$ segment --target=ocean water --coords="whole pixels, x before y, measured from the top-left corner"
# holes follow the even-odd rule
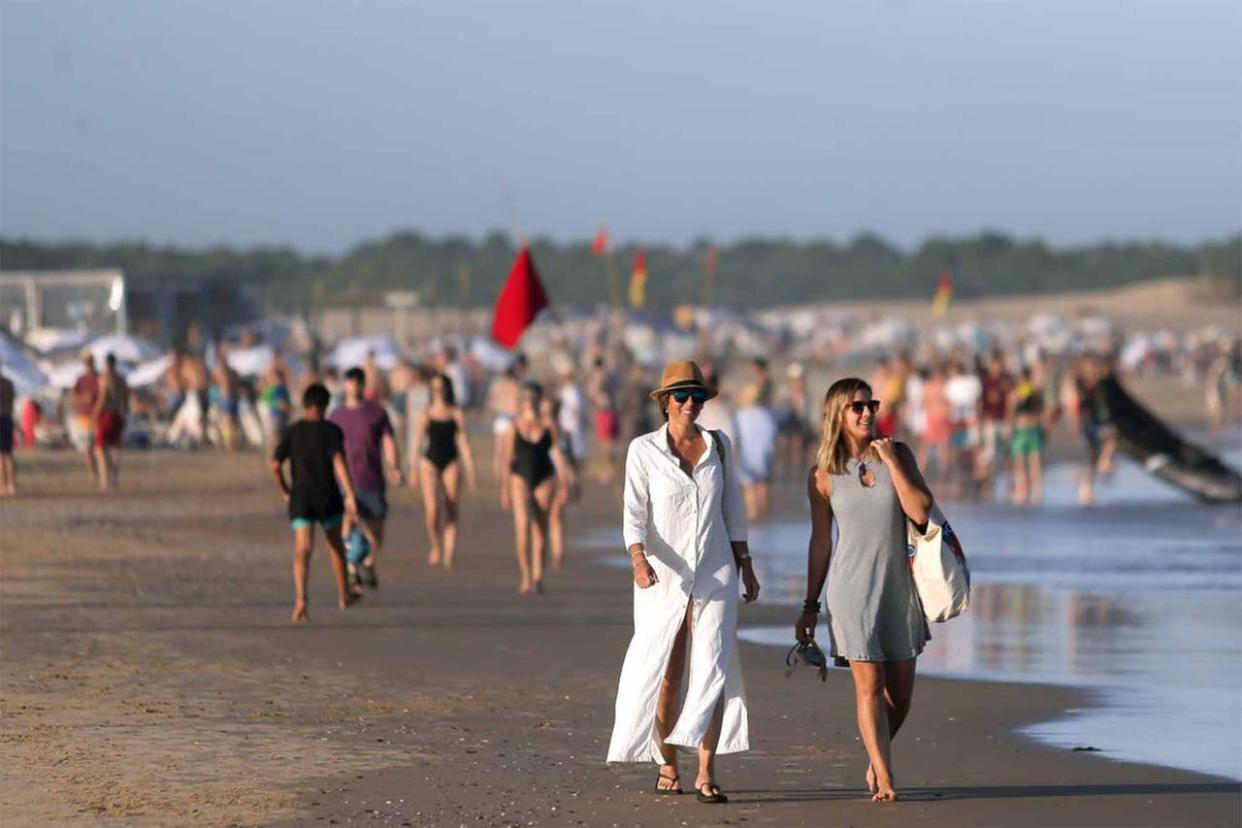
[[[1242,780],[1242,506],[1206,506],[1150,477],[1137,465],[1121,458],[1116,471],[1098,490],[1097,504],[1086,509],[1076,505],[1075,468],[1051,467],[1043,507],[1021,508],[1003,504],[943,503],[942,508],[962,540],[973,573],[972,605],[965,615],[932,627],[933,639],[920,659],[919,672],[959,678],[1061,684],[1090,689],[1090,704],[1062,718],[1025,727],[1027,735],[1056,747],[1096,747],[1101,756],[1166,765]],[[800,604],[804,596],[808,520],[769,521],[751,528],[751,545],[764,591],[761,601]],[[743,627],[743,639],[786,648],[792,644],[793,616],[786,627]],[[1237,468],[1242,452],[1229,451],[1226,458]]]

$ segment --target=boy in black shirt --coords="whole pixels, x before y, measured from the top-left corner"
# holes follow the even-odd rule
[[[292,620],[298,623],[307,621],[306,584],[316,522],[322,527],[331,552],[331,562],[338,589],[338,605],[343,610],[359,599],[347,588],[345,556],[340,529],[346,514],[356,517],[355,494],[345,461],[343,433],[338,426],[325,419],[324,414],[330,402],[330,394],[324,385],[315,382],[303,394],[304,418],[288,428],[276,449],[271,464],[272,473],[288,507],[288,513],[295,536],[294,581],[296,597]],[[290,460],[292,485],[285,480],[283,462]]]

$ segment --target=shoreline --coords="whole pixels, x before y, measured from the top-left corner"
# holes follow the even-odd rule
[[[784,678],[783,656],[768,646],[742,644],[751,710],[752,751],[720,761],[719,778],[731,805],[707,810],[690,797],[651,797],[654,767],[604,765],[617,673],[633,625],[629,578],[597,564],[606,551],[581,549],[571,539],[616,518],[616,493],[590,486],[567,520],[568,563],[538,599],[518,597],[509,517],[498,509],[488,481],[465,501],[458,570],[429,569],[420,512],[410,491],[394,492],[388,544],[380,564],[381,588],[349,612],[335,611],[322,542],[311,563],[311,624],[288,624],[290,536],[258,455],[126,454],[120,492],[102,497],[89,491],[76,455],[28,454],[22,481],[29,494],[0,504],[0,641],[5,671],[0,755],[8,772],[0,787],[11,824],[90,823],[299,824],[366,819],[389,825],[645,825],[761,822],[805,826],[843,820],[855,825],[1238,824],[1242,786],[1218,778],[1041,746],[1017,730],[1089,702],[1087,690],[921,677],[913,714],[895,749],[901,803],[878,807],[865,798],[848,675],[836,670],[824,686],[809,672]],[[744,625],[788,623],[790,607],[768,603],[743,610]]]

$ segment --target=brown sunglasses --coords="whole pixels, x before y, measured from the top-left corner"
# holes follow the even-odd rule
[[[853,401],[847,405],[856,415],[861,415],[864,410],[869,410],[874,415],[880,407],[882,401],[875,399],[864,401]]]

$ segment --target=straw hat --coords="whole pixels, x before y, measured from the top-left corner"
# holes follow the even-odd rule
[[[661,396],[675,390],[682,389],[701,389],[707,392],[709,400],[718,395],[715,389],[708,387],[703,374],[697,363],[691,360],[672,361],[666,365],[663,371],[659,387],[648,395],[654,400],[659,400]]]

